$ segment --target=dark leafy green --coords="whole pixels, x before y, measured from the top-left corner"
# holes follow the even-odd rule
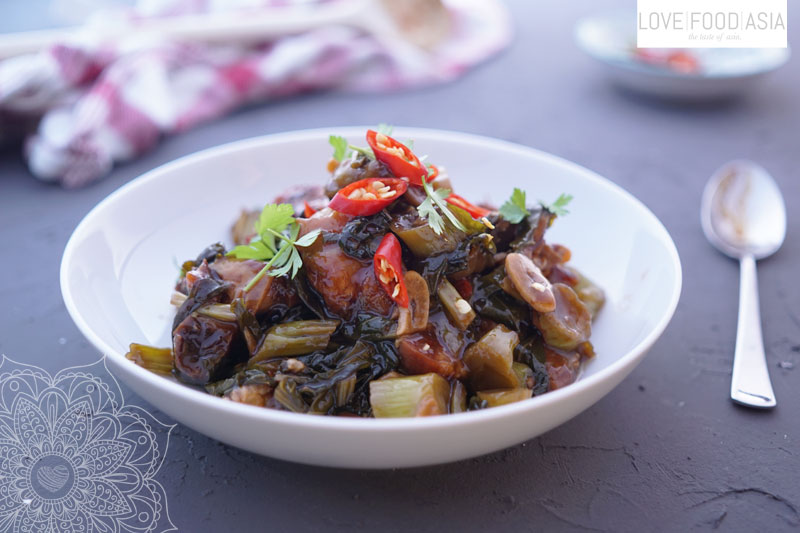
[[[238,372],[228,378],[215,382],[207,384],[205,388],[207,392],[214,395],[221,396],[228,394],[236,387],[240,387],[246,385],[266,384],[274,387],[277,383],[271,374],[262,369],[247,369]]]
[[[370,414],[368,385],[370,381],[396,368],[399,359],[392,343],[379,343],[375,344],[360,341],[351,346],[344,346],[333,352],[327,353],[318,353],[296,358],[304,363],[305,369],[297,374],[288,374],[281,377],[273,399],[285,408],[297,412],[308,412],[320,414],[334,414],[345,410],[364,417]]]
[[[469,237],[460,243],[454,251],[447,256],[448,265],[445,273],[449,276],[463,277],[478,272],[482,271],[492,264],[492,258],[497,251],[491,238],[486,234],[481,233]]]
[[[452,252],[434,255],[416,261],[415,268],[428,283],[430,294],[435,294],[443,276],[449,276],[464,277],[483,270],[492,263],[493,256],[497,251],[492,241],[487,234],[481,233],[468,236],[460,242]]]
[[[374,215],[366,217],[356,217],[344,226],[338,240],[339,245],[346,254],[357,259],[367,261],[372,259],[384,235],[390,231],[389,227],[392,220],[389,214],[384,210]]]
[[[240,329],[243,333],[252,335],[256,340],[261,336],[262,330],[261,326],[253,313],[246,308],[242,299],[238,298],[230,305],[236,317]]]
[[[526,304],[507,294],[502,288],[501,284],[505,276],[505,268],[501,265],[491,272],[476,279],[473,286],[472,306],[477,313],[483,317],[505,325],[518,332],[527,330],[530,326],[531,320],[531,310]]]
[[[321,298],[310,285],[304,273],[301,272],[294,280],[294,285],[298,295],[303,303],[317,318],[322,319],[333,318],[326,311]]]
[[[350,341],[364,340],[373,341],[380,341],[395,338],[395,333],[397,321],[390,318],[365,312],[361,312],[356,315],[354,319],[342,325],[340,328],[341,335]]]
[[[538,208],[532,208],[529,215],[519,226],[517,237],[510,243],[510,248],[515,251],[519,250],[527,246],[534,246],[543,242],[544,233],[551,223],[554,218],[553,214],[539,206]]]
[[[195,259],[183,262],[181,266],[181,277],[183,277],[186,273],[202,264],[204,260],[210,264],[218,258],[226,254],[226,248],[220,243],[214,243],[202,250]]]
[[[514,356],[516,360],[529,366],[533,371],[534,384],[533,391],[534,396],[540,395],[546,393],[549,389],[549,376],[545,367],[546,353],[543,339],[537,332],[519,343],[515,349]]]
[[[446,273],[449,263],[448,254],[439,254],[434,256],[430,256],[422,260],[418,261],[417,269],[428,284],[429,290],[431,294],[435,294],[442,278]]]

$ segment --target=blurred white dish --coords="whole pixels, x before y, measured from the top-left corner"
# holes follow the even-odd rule
[[[78,226],[65,249],[61,269],[61,290],[69,313],[88,340],[107,357],[112,370],[142,397],[187,426],[226,443],[269,456],[310,464],[363,468],[409,467],[454,461],[494,451],[528,440],[566,421],[592,405],[620,383],[639,362],[666,327],[677,305],[681,286],[681,268],[676,248],[664,227],[650,211],[624,190],[582,167],[532,149],[502,141],[458,133],[419,129],[399,129],[399,138],[414,138],[418,152],[430,154],[432,161],[446,165],[458,192],[476,201],[491,199],[498,204],[508,197],[514,186],[526,188],[531,198],[552,199],[565,192],[575,195],[568,216],[560,217],[548,233],[549,240],[566,244],[573,252],[573,263],[605,289],[609,300],[595,324],[592,340],[599,355],[586,365],[581,379],[573,385],[515,404],[468,413],[417,419],[367,419],[324,417],[283,412],[226,401],[149,372],[124,358],[129,342],[170,346],[170,326],[174,311],[168,301],[176,276],[176,260],[193,256],[212,241],[228,241],[227,230],[241,208],[266,203],[290,183],[323,182],[331,149],[326,140],[332,132],[362,143],[366,128],[332,128],[274,135],[233,143],[191,155],[156,169],[127,184],[96,206]]]
[[[620,86],[634,91],[662,98],[684,100],[700,100],[723,99],[744,93],[763,77],[786,63],[790,56],[790,49],[768,49],[698,48],[690,50],[702,67],[698,73],[685,73],[663,67],[650,65],[634,57],[633,51],[636,47],[636,23],[635,14],[622,12],[584,18],[578,21],[575,31],[575,37],[578,44],[587,54],[608,66],[607,70],[613,81]]]

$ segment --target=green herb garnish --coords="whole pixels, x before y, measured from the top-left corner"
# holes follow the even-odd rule
[[[370,147],[361,147],[349,144],[345,137],[332,135],[329,138],[329,143],[334,149],[333,157],[337,162],[341,162],[353,152],[358,152],[371,159],[375,159],[375,156]]]
[[[333,157],[337,162],[341,162],[353,151],[363,154],[366,158],[375,159],[375,155],[370,147],[361,147],[349,144],[343,136],[329,135],[329,143],[334,149]],[[393,131],[393,126],[382,123],[376,127],[376,131],[390,137]]]
[[[519,223],[529,215],[526,205],[526,192],[518,188],[514,188],[512,195],[501,207],[499,212],[502,217],[513,224]],[[539,200],[541,207],[558,216],[564,216],[570,212],[565,208],[573,198],[573,195],[563,193],[551,204],[547,204]]]
[[[346,157],[348,150],[348,142],[344,137],[340,136],[330,135],[329,138],[329,142],[334,149],[333,157],[336,161],[340,162]]]
[[[518,188],[514,188],[511,197],[500,208],[499,213],[504,219],[513,224],[519,223],[529,215],[529,213],[526,207],[526,192]]]
[[[426,219],[435,234],[440,235],[444,229],[444,221],[442,214],[446,217],[455,228],[461,231],[467,231],[464,226],[452,212],[449,208],[446,199],[451,193],[450,189],[442,188],[434,190],[433,186],[427,182],[426,178],[422,178],[422,184],[427,196],[425,200],[417,207],[418,212],[421,218]]]
[[[570,213],[566,208],[566,207],[574,197],[570,194],[562,193],[552,204],[548,205],[540,201],[543,208],[558,216],[564,216]]]
[[[348,148],[353,151],[360,153],[366,157],[370,159],[376,159],[373,150],[369,147],[361,147],[353,145],[348,145]]]
[[[248,291],[263,278],[265,274],[275,277],[285,275],[291,272],[292,279],[302,267],[302,260],[296,247],[306,247],[312,244],[320,234],[320,230],[315,230],[298,239],[300,228],[293,215],[295,210],[291,204],[268,204],[264,207],[255,227],[257,234],[248,244],[236,246],[226,255],[242,259],[252,259],[269,262],[248,283],[243,290]]]

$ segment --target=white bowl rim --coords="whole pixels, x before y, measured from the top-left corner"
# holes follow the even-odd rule
[[[193,402],[198,409],[206,409],[252,421],[308,428],[322,428],[353,433],[372,432],[402,432],[432,428],[458,427],[475,424],[488,419],[512,418],[525,411],[541,409],[611,379],[627,365],[646,353],[667,327],[677,307],[682,287],[682,271],[678,251],[670,235],[659,219],[639,200],[619,186],[582,166],[546,152],[508,141],[472,134],[427,128],[397,127],[405,136],[435,138],[446,141],[479,143],[499,150],[546,159],[550,163],[581,173],[583,177],[628,199],[644,216],[649,217],[661,234],[676,277],[669,304],[657,324],[638,344],[605,368],[566,387],[524,401],[482,410],[432,417],[377,419],[371,418],[318,416],[288,412],[226,401],[205,392],[155,374],[129,361],[91,329],[75,304],[68,281],[68,274],[75,248],[97,215],[130,191],[146,185],[177,168],[230,153],[263,145],[302,141],[316,138],[323,139],[333,132],[346,137],[361,135],[372,126],[334,126],[270,134],[231,142],[186,155],[150,170],[120,187],[98,203],[78,224],[64,250],[60,271],[60,282],[63,298],[68,312],[80,331],[120,373],[172,395],[177,395]]]

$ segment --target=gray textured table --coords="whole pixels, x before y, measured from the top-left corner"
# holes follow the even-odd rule
[[[578,16],[626,2],[560,2],[560,11],[520,0],[511,4],[519,33],[508,52],[450,85],[399,94],[366,96],[313,94],[252,108],[165,142],[146,157],[117,169],[107,180],[75,192],[39,183],[27,173],[16,148],[0,153],[0,247],[4,252],[0,276],[0,353],[54,372],[63,367],[96,361],[97,355],[71,322],[60,297],[58,271],[62,250],[73,228],[88,210],[109,193],[146,170],[196,150],[255,135],[312,127],[383,122],[466,131],[510,140],[558,154],[605,175],[637,196],[663,221],[677,243],[684,267],[684,294],[672,324],[644,362],[612,393],[574,420],[526,444],[477,459],[430,468],[383,472],[334,470],[285,463],[230,448],[181,426],[173,431],[166,462],[156,478],[165,486],[172,520],[183,531],[316,530],[378,529],[383,530],[679,530],[780,531],[800,527],[800,289],[797,282],[800,262],[800,136],[800,58],[796,58],[745,99],[731,104],[706,107],[677,107],[623,95],[605,83],[601,70],[574,47],[571,28]],[[786,197],[789,214],[788,242],[776,256],[759,264],[765,346],[779,405],[773,412],[755,412],[735,407],[728,399],[737,307],[738,265],[715,252],[704,240],[698,221],[699,197],[706,179],[722,162],[737,157],[755,158],[774,174]],[[4,4],[3,31],[31,21]],[[146,406],[146,401],[127,391],[126,401]],[[800,23],[800,16],[790,13],[790,26]]]

